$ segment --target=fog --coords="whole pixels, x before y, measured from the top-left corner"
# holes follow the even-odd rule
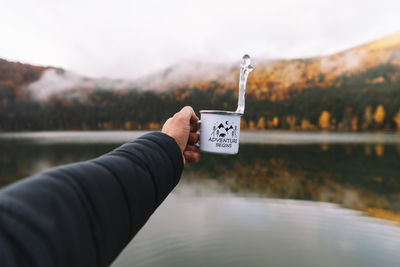
[[[116,90],[132,89],[143,90],[165,91],[178,85],[187,84],[192,82],[217,80],[221,82],[235,83],[237,78],[231,70],[233,68],[239,69],[240,63],[222,64],[202,62],[184,62],[186,63],[176,64],[159,72],[153,73],[137,79],[126,79],[96,78],[86,77],[77,73],[68,70],[48,69],[44,71],[38,80],[28,85],[28,89],[38,100],[47,100],[50,96],[63,94],[67,97],[79,97],[83,100],[87,93],[97,89]]]

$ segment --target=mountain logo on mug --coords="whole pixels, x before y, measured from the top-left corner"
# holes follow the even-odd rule
[[[233,138],[237,137],[237,135],[238,127],[231,122],[227,121],[223,122],[225,123],[220,122],[216,122],[213,127],[212,134],[211,132],[211,137],[218,137],[229,138]]]

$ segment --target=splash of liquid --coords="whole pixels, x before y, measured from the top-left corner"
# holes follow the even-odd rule
[[[254,70],[253,66],[250,65],[250,56],[246,54],[246,55],[243,56],[242,61],[240,73],[239,87],[238,102],[238,106],[236,112],[237,113],[244,114],[245,104],[245,93],[247,78],[250,72]]]

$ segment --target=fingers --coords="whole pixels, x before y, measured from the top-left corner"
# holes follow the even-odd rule
[[[194,145],[190,145],[188,144],[185,149],[185,151],[189,151],[198,152],[199,150],[199,148]]]
[[[198,123],[191,123],[190,126],[190,131],[193,132],[197,132],[199,128],[199,127]]]
[[[199,134],[196,132],[191,132],[189,133],[188,144],[189,144],[193,145],[198,142],[199,138]]]
[[[194,125],[197,121],[199,120],[194,111],[192,107],[188,106],[186,106],[183,108],[178,112],[174,114],[173,118],[175,121],[179,121],[181,123],[185,124],[189,123]],[[196,126],[192,126],[194,127]]]
[[[186,107],[182,108],[180,112],[177,113],[181,113],[183,117],[193,123],[198,121],[199,119],[196,115],[192,107],[188,106],[184,106]]]
[[[183,154],[186,162],[193,163],[198,162],[200,158],[200,154],[198,153],[199,149],[199,148],[193,145],[190,145],[188,144],[185,149],[185,150]]]
[[[199,126],[197,122],[199,120],[191,106],[185,106],[171,118],[166,121],[162,128],[162,132],[174,138],[180,149],[183,153],[184,158],[184,162],[197,162],[200,157],[197,147],[193,145],[198,142],[199,138],[199,134],[197,133]]]
[[[200,158],[200,157],[199,153],[192,151],[184,151],[184,156],[187,162],[192,163],[198,162]]]

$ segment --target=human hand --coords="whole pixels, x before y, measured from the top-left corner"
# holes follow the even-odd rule
[[[198,149],[195,145],[199,138],[199,134],[197,133],[198,127],[197,121],[199,120],[194,111],[192,107],[186,106],[177,113],[172,117],[167,120],[163,126],[161,131],[175,139],[183,155],[184,163],[189,162],[197,162],[200,158],[198,151]]]

